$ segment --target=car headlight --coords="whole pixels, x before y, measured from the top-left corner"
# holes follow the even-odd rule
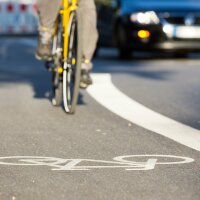
[[[159,24],[160,21],[157,15],[154,11],[149,11],[147,12],[143,12],[135,13],[130,16],[130,19],[132,22],[136,22],[140,24],[146,24],[144,25],[153,24]]]

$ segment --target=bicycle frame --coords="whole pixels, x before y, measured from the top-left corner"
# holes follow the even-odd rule
[[[63,54],[63,58],[65,62],[67,59],[68,52],[69,36],[69,31],[68,29],[70,21],[70,16],[71,12],[75,11],[76,9],[77,11],[78,5],[78,0],[62,0],[62,7],[60,11],[60,13],[63,17],[63,29],[64,33],[63,34],[64,39]]]

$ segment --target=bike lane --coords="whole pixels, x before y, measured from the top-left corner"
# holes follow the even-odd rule
[[[67,116],[61,108],[56,109],[51,106],[49,99],[42,95],[35,95],[39,87],[31,80],[36,80],[40,86],[40,94],[49,90],[48,84],[46,84],[50,79],[49,75],[41,69],[42,65],[35,61],[30,53],[33,49],[31,47],[18,44],[14,44],[14,49],[23,48],[22,53],[15,54],[15,51],[9,56],[10,62],[6,61],[8,68],[3,68],[3,62],[0,67],[4,74],[0,79],[2,83],[0,93],[1,100],[0,105],[1,112],[0,119],[0,128],[1,132],[0,137],[1,144],[0,149],[0,157],[20,156],[18,163],[32,164],[28,166],[21,165],[17,166],[0,164],[0,199],[73,199],[199,199],[200,194],[199,189],[200,182],[199,171],[200,161],[199,152],[188,148],[169,139],[142,128],[123,119],[104,108],[86,93],[82,91],[77,112],[75,116]],[[85,170],[53,170],[56,162],[64,167],[66,163],[79,166],[94,166],[108,166],[112,165],[112,167],[98,167]],[[189,163],[164,165],[154,164],[157,162],[173,162],[177,159],[166,157],[165,155],[187,157],[187,159],[179,159],[178,162],[186,160]],[[139,167],[144,167],[148,160],[151,165],[152,169],[139,171],[125,170],[134,164],[134,168]],[[124,158],[123,167],[120,163],[122,158],[118,156],[140,155],[135,161],[135,157]],[[11,72],[12,76],[9,81],[5,81],[5,74],[9,75]],[[48,166],[52,164],[52,159],[43,161],[47,157],[53,157],[53,162],[54,166]],[[5,159],[1,162],[16,162],[16,160]],[[26,59],[18,59],[22,54],[26,53]],[[141,155],[153,155],[144,159]],[[29,156],[38,157],[46,157],[34,159]],[[21,156],[28,156],[27,159],[21,158]],[[163,155],[163,157],[158,157],[154,155]],[[79,161],[84,159],[84,163],[80,163]],[[114,166],[120,166],[120,169]]]

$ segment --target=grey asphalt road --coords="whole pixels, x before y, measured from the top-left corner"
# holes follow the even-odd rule
[[[129,122],[111,112],[97,102],[85,91],[81,91],[76,114],[72,116],[65,114],[62,108],[54,108],[51,104],[51,76],[44,68],[42,63],[34,60],[35,39],[3,38],[0,41],[0,200],[100,200],[200,200],[200,152],[190,148]],[[114,85],[125,94],[131,98],[159,113],[196,129],[200,131],[200,58],[192,56],[188,59],[152,58],[140,58],[130,61],[118,61],[115,56],[115,52],[103,50],[94,62],[94,73],[111,73]],[[124,157],[124,161],[119,161],[116,156],[138,155],[138,157]],[[189,162],[180,164],[181,161]],[[163,157],[155,157],[159,154]]]

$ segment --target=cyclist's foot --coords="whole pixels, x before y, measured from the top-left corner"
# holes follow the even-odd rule
[[[52,58],[51,49],[52,35],[50,31],[42,31],[39,33],[38,46],[36,50],[35,57],[39,60],[43,60],[50,61]]]
[[[92,62],[91,64],[90,60],[86,59],[84,59],[81,65],[81,77],[80,84],[80,88],[85,89],[90,85],[92,84],[92,79],[90,75],[90,72],[92,68]]]
[[[83,69],[82,68],[81,73],[80,88],[85,89],[90,85],[93,83],[92,80],[92,79],[90,75],[90,71],[85,69]]]

